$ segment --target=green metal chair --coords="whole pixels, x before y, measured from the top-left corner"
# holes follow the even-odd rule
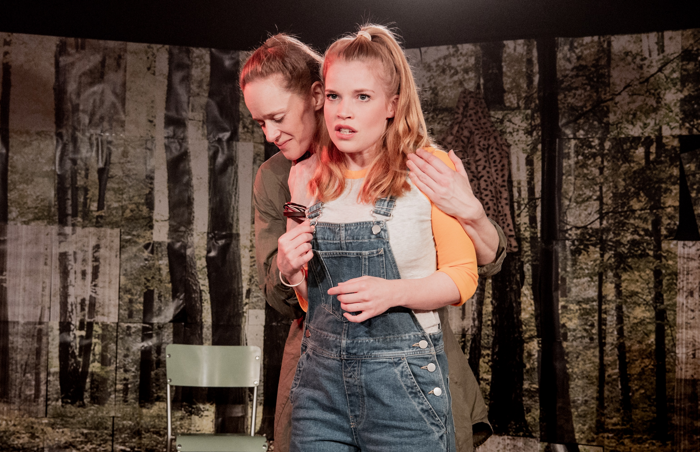
[[[262,452],[268,449],[266,437],[254,436],[257,402],[257,388],[260,382],[261,352],[258,346],[214,346],[171,344],[166,347],[167,391],[167,442],[166,451],[170,452],[172,440],[171,386],[218,387],[254,387],[250,434],[201,434],[179,435],[175,438],[177,452]]]

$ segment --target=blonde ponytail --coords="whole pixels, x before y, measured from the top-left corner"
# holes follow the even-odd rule
[[[357,34],[341,38],[330,46],[325,55],[322,70],[324,80],[330,66],[336,61],[375,61],[381,64],[383,77],[388,96],[398,95],[395,117],[388,120],[387,128],[379,144],[377,155],[368,172],[359,195],[358,201],[371,204],[379,198],[387,196],[399,196],[410,188],[407,178],[406,156],[419,148],[430,145],[415,82],[410,66],[394,33],[384,26],[370,24],[361,27]],[[320,139],[321,155],[321,162],[310,184],[311,191],[316,193],[320,201],[329,201],[341,195],[344,189],[345,158],[332,142],[328,133],[323,133]]]

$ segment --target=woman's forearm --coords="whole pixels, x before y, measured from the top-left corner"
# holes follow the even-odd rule
[[[448,305],[456,304],[460,302],[460,293],[458,287],[448,275],[438,271],[427,277],[418,279],[406,279],[394,280],[396,283],[396,306],[401,306],[412,309],[419,310],[435,310]]]
[[[464,230],[469,236],[473,243],[477,259],[477,263],[480,267],[491,263],[496,259],[499,243],[499,236],[496,229],[486,215],[481,216],[478,220],[458,218],[458,219]]]

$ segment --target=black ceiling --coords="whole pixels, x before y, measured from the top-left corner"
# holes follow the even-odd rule
[[[359,0],[250,0],[246,1],[234,0],[52,0],[2,0],[0,8],[0,31],[9,32],[233,49],[249,49],[261,43],[269,32],[282,31],[294,33],[321,50],[335,38],[356,28],[356,24],[368,21],[393,24],[399,28],[407,48],[460,43],[556,36],[586,36],[700,28],[700,0]]]

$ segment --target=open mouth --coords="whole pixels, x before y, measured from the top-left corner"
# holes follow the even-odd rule
[[[337,134],[344,137],[348,137],[351,136],[356,133],[356,130],[350,127],[344,125],[340,125],[335,127],[335,130]]]

